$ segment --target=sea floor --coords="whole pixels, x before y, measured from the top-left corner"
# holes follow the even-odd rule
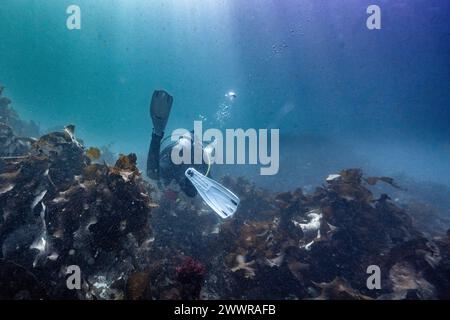
[[[87,148],[76,138],[74,125],[36,138],[38,131],[35,124],[22,121],[10,106],[10,100],[0,95],[0,299],[288,299],[450,299],[450,221],[430,204],[424,204],[420,197],[413,197],[400,204],[396,197],[403,187],[390,177],[368,177],[359,169],[343,169],[307,193],[299,189],[280,193],[261,188],[242,177],[224,176],[220,181],[241,198],[240,206],[233,218],[222,222],[199,198],[192,199],[175,189],[169,188],[162,190],[148,182],[137,167],[135,154],[118,155],[111,165],[103,157],[107,154],[95,148]],[[72,270],[79,270],[79,284],[72,276]]]

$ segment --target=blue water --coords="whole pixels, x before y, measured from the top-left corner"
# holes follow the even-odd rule
[[[362,0],[271,0],[76,0],[66,1],[0,0],[0,83],[6,86],[5,92],[23,118],[38,121],[44,132],[73,122],[77,127],[77,134],[88,145],[100,146],[110,144],[115,152],[136,152],[144,164],[151,131],[148,107],[153,89],[164,88],[174,96],[175,101],[167,132],[179,127],[192,128],[194,120],[205,119],[205,127],[234,128],[280,128],[282,137],[280,175],[273,177],[259,177],[253,167],[224,167],[221,171],[247,175],[259,182],[279,189],[316,182],[312,179],[301,181],[305,176],[316,177],[320,181],[331,171],[358,165],[371,172],[384,175],[404,173],[418,180],[430,180],[450,184],[450,2],[445,0],[366,1]],[[82,29],[69,31],[66,27],[66,8],[71,4],[79,4],[82,14]],[[371,4],[380,5],[382,12],[382,30],[368,30],[366,8]],[[238,97],[231,101],[224,95],[232,89]]]

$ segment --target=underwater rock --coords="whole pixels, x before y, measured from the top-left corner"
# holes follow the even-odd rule
[[[17,138],[13,132],[12,128],[4,123],[0,122],[0,157],[15,157],[22,156],[26,154],[30,151],[33,140],[26,138]]]
[[[150,275],[150,271],[145,271],[141,272],[136,272],[130,275],[127,280],[126,291],[127,295],[127,299],[136,300],[150,299],[151,297],[150,281],[149,279]]]
[[[414,200],[412,200],[407,203],[403,205],[405,209],[411,217],[413,225],[418,229],[431,236],[441,236],[446,234],[447,229],[450,225],[450,217],[444,213],[442,209],[438,208],[434,205],[429,203],[421,202]]]
[[[27,154],[20,158],[6,159],[0,173],[2,189],[0,196],[0,242],[3,248],[2,257],[18,265],[42,279],[44,288],[47,294],[57,297],[86,298],[123,298],[125,288],[105,290],[105,284],[109,287],[123,277],[136,272],[147,260],[148,243],[152,232],[148,221],[153,205],[146,186],[141,179],[137,168],[135,155],[122,156],[115,167],[90,163],[82,145],[75,139],[73,127],[68,127],[62,132],[51,133],[38,139]],[[65,274],[60,271],[69,265],[78,265],[83,272],[83,290],[76,293],[69,292],[65,286]]]
[[[25,268],[13,262],[0,259],[0,300],[36,300],[50,298],[46,295],[46,291],[43,285],[34,274]]]
[[[443,295],[449,283],[442,280],[448,270],[448,261],[449,248],[444,246],[442,241],[428,240],[414,227],[408,212],[398,206],[386,195],[376,200],[368,187],[379,181],[394,184],[390,179],[365,178],[359,169],[343,170],[336,179],[328,179],[328,184],[316,189],[313,194],[305,195],[299,190],[274,195],[265,193],[243,183],[238,184],[227,178],[226,182],[234,187],[240,186],[241,207],[232,219],[221,225],[218,241],[230,244],[222,249],[229,253],[224,257],[228,269],[215,272],[216,282],[229,282],[224,298],[239,299],[275,299],[306,298],[347,299],[405,298],[410,298],[414,290],[418,299],[432,299]],[[380,292],[368,290],[366,286],[367,275],[366,268],[374,263],[386,271],[383,280],[386,284]],[[408,291],[409,295],[398,294],[400,290],[401,266],[408,261],[413,261],[414,271],[410,275],[417,287]],[[275,285],[264,287],[263,282],[279,283],[283,290],[274,290]],[[217,291],[216,285],[207,283],[206,287],[211,291]],[[261,210],[257,202],[267,204],[267,209]],[[212,265],[209,270],[220,270],[219,265]],[[320,294],[312,289],[319,283]],[[437,276],[433,270],[440,270]]]
[[[367,296],[362,295],[358,290],[353,289],[349,283],[344,279],[337,277],[332,282],[328,283],[322,283],[315,285],[322,290],[320,296],[317,297],[316,300],[371,300],[371,298]]]
[[[439,251],[439,263],[431,270],[427,273],[427,277],[428,281],[434,285],[437,291],[437,298],[440,299],[449,300],[450,298],[450,238],[448,235],[441,238],[434,239],[434,243],[435,243]]]
[[[3,91],[4,87],[0,86],[0,122],[10,127],[13,131],[16,136],[21,137],[38,137],[40,129],[38,125],[33,121],[26,122],[22,120],[14,109],[9,105],[13,102],[9,98],[2,96]]]

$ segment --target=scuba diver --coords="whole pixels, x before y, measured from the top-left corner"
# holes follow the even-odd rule
[[[153,128],[150,146],[147,161],[147,176],[151,179],[159,181],[165,187],[174,181],[179,185],[181,190],[189,197],[195,197],[198,193],[202,198],[221,218],[225,219],[231,217],[236,211],[239,204],[239,199],[236,195],[216,181],[208,177],[210,173],[211,162],[192,165],[194,162],[192,151],[190,164],[182,163],[177,165],[173,162],[171,157],[173,149],[180,150],[184,148],[192,150],[196,147],[200,147],[204,151],[201,141],[196,138],[193,132],[180,136],[177,141],[174,141],[161,151],[161,146],[167,138],[163,139],[164,133],[173,104],[173,97],[163,90],[156,90],[153,94],[150,106],[150,114],[153,124]]]

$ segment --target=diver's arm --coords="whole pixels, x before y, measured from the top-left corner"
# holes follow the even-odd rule
[[[156,90],[153,94],[150,106],[150,113],[153,124],[153,131],[147,161],[147,176],[152,179],[159,179],[159,172],[160,170],[159,165],[161,141],[164,135],[164,131],[166,126],[173,102],[173,97],[166,92]]]

